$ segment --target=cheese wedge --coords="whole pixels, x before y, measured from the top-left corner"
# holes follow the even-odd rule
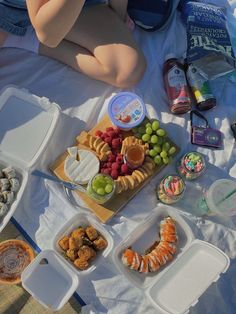
[[[87,184],[91,178],[97,174],[99,172],[100,164],[99,160],[93,152],[86,150],[77,150],[77,153],[79,160],[76,159],[73,153],[73,156],[69,155],[66,159],[64,165],[64,171],[67,177],[72,181],[79,184]]]

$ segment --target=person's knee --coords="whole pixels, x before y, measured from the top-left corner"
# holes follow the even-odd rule
[[[146,68],[146,62],[145,57],[141,54],[140,54],[129,60],[126,60],[122,67],[120,67],[117,71],[114,83],[115,86],[121,88],[130,88],[136,85],[142,78],[145,72]]]

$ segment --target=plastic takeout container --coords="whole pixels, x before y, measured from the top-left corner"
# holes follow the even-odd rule
[[[236,214],[236,182],[228,179],[219,179],[214,182],[204,194],[203,200],[201,200],[200,205],[201,209],[205,209],[205,214],[209,215],[232,216]]]
[[[133,93],[129,92],[121,92],[116,95],[109,101],[108,108],[108,113],[111,120],[114,125],[125,131],[127,131],[136,126],[140,124],[144,119],[146,115],[146,108],[144,103],[142,99],[137,95]]]
[[[154,307],[164,314],[181,314],[188,313],[190,308],[196,304],[199,298],[212,283],[218,280],[220,274],[225,272],[229,266],[230,262],[228,256],[216,247],[206,242],[194,239],[191,229],[185,221],[171,206],[161,205],[156,208],[153,213],[132,231],[129,236],[120,243],[115,249],[113,255],[113,261],[120,272],[133,284],[144,292]],[[173,260],[157,271],[152,273],[142,274],[123,265],[121,258],[124,250],[129,247],[141,254],[157,240],[157,235],[160,221],[167,216],[171,216],[176,222],[176,226],[178,238],[178,250]]]
[[[52,250],[42,251],[37,257],[22,273],[22,285],[36,300],[46,307],[56,311],[62,308],[79,286],[79,277],[90,273],[97,268],[98,265],[106,258],[113,248],[113,239],[103,226],[101,223],[100,223],[89,214],[79,213],[73,217],[64,225],[62,227],[55,236],[52,242]],[[91,262],[91,266],[86,270],[79,270],[69,261],[63,256],[63,250],[59,247],[58,242],[62,237],[71,233],[71,231],[81,226],[83,227],[91,224],[107,241],[107,246],[105,250],[98,252],[95,260]]]
[[[35,167],[42,154],[47,146],[50,139],[56,127],[60,112],[60,108],[57,104],[49,102],[47,98],[34,95],[25,90],[12,86],[8,86],[1,91],[0,98],[0,167],[1,169],[7,166],[12,166],[16,171],[17,177],[20,181],[20,188],[16,194],[16,197],[11,205],[9,210],[0,222],[0,232],[2,231],[18,207],[23,195],[28,179],[28,172]]]

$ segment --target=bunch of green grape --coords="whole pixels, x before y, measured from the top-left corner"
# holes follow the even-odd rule
[[[140,139],[145,143],[149,143],[149,148],[146,154],[153,158],[154,162],[158,165],[167,164],[171,163],[172,159],[172,155],[174,155],[176,151],[176,147],[175,147],[169,143],[166,136],[167,134],[164,129],[160,128],[160,124],[158,120],[151,121],[146,118],[139,126],[132,129],[134,136]]]

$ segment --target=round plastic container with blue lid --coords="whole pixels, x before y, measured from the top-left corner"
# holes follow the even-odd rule
[[[120,92],[111,99],[108,105],[108,113],[111,120],[114,125],[125,131],[127,131],[136,126],[140,124],[144,119],[146,115],[146,109],[145,105],[143,101],[140,97],[133,93],[129,92]]]

